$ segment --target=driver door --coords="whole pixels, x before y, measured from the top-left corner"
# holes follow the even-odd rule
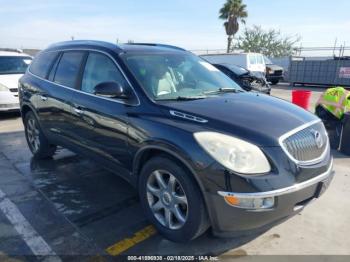
[[[107,98],[94,95],[94,87],[99,84],[105,82],[115,82],[127,86],[126,81],[113,60],[104,53],[96,52],[89,52],[81,78],[81,83],[79,95],[72,97],[72,113],[75,118],[75,133],[81,149],[85,151],[90,155],[92,154],[98,159],[103,161],[117,172],[123,174],[128,174],[128,170],[124,164],[128,162],[130,156],[127,149],[127,132],[128,128],[127,105],[127,100]]]

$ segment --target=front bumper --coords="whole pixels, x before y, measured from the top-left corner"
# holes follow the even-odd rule
[[[211,195],[211,207],[215,209],[213,213],[213,230],[215,235],[222,236],[229,236],[246,233],[248,231],[255,229],[264,228],[299,212],[310,202],[321,195],[328,187],[333,177],[334,172],[332,170],[333,162],[327,170],[327,171],[317,176],[305,181],[295,184],[291,186],[275,190],[263,192],[245,193],[239,193],[218,191],[217,194]],[[274,198],[274,207],[267,209],[246,209],[235,207],[225,201],[225,196],[234,196],[238,198],[250,198],[254,199],[272,197]]]
[[[267,82],[268,81],[279,80],[277,81],[282,80],[284,79],[283,75],[266,75]]]
[[[0,112],[4,112],[19,111],[20,109],[19,103],[13,103],[11,104],[0,104]]]
[[[16,94],[10,92],[6,92],[6,91],[4,92],[0,92],[0,112],[18,111],[20,109],[19,100],[17,96],[16,98]]]

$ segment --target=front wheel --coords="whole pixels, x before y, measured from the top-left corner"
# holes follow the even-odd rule
[[[35,158],[39,159],[51,157],[53,156],[56,150],[56,146],[55,145],[51,145],[45,136],[40,128],[38,121],[33,112],[29,112],[25,115],[24,122],[25,134],[28,146],[32,153],[34,157]]]
[[[164,156],[153,158],[147,162],[141,171],[139,183],[139,188],[141,203],[149,219],[163,236],[172,241],[179,242],[185,242],[193,239],[199,236],[207,230],[209,226],[208,218],[203,198],[199,189],[190,172],[184,168],[174,160]]]

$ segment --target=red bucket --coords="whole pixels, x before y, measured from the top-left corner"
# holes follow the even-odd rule
[[[293,90],[292,93],[292,103],[297,105],[305,109],[306,110],[308,110],[311,94],[311,91],[305,90]]]

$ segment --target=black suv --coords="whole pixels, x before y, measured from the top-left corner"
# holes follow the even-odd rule
[[[196,238],[211,226],[214,233],[223,236],[269,225],[299,211],[309,202],[320,195],[330,182],[333,172],[328,138],[324,126],[316,116],[288,102],[262,94],[245,92],[233,81],[210,64],[189,52],[177,47],[154,44],[133,44],[117,45],[94,41],[72,41],[53,45],[38,54],[19,84],[20,103],[27,142],[35,158],[53,157],[57,146],[62,146],[92,158],[108,169],[127,180],[137,188],[145,214],[163,235],[172,241],[186,241]]]

